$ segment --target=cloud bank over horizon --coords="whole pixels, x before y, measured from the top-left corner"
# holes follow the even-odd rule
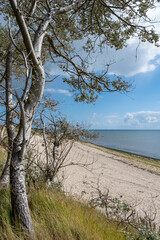
[[[94,112],[92,115],[90,123],[91,124],[91,128],[100,129],[160,129],[160,112],[148,111],[140,111],[138,112],[129,112],[121,116],[117,114],[108,115],[98,114]]]

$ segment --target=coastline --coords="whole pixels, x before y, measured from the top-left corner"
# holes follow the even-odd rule
[[[146,214],[151,217],[156,213],[155,223],[160,227],[160,220],[158,216],[160,215],[160,165],[159,161],[148,158],[145,158],[141,156],[102,147],[90,143],[82,142],[76,142],[67,157],[66,161],[66,165],[70,163],[72,164],[70,166],[62,168],[59,176],[63,176],[63,181],[64,191],[69,194],[71,194],[77,198],[82,200],[89,201],[97,195],[99,189],[104,193],[109,191],[109,195],[133,206],[140,216],[144,217]]]
[[[85,144],[94,148],[98,149],[107,153],[111,153],[111,154],[123,157],[123,159],[122,161],[129,164],[130,164],[132,160],[132,162],[135,167],[138,167],[151,172],[151,173],[160,174],[160,159],[154,158],[139,154],[122,150],[111,148],[103,146],[88,142],[82,141],[80,142],[83,144]]]
[[[96,147],[105,148],[103,149],[112,150],[115,152],[122,153],[130,155],[137,157],[139,157],[147,159],[156,161],[160,161],[160,158],[150,157],[146,155],[141,154],[129,151],[116,148],[105,146],[89,142],[84,141],[80,141],[80,142],[88,144],[86,143],[88,143]]]
[[[138,157],[150,160],[156,161],[160,161],[160,158],[152,157],[145,155],[129,151],[116,148],[110,147],[107,146],[107,147],[100,145],[92,143],[94,145],[100,147],[105,148],[109,150],[113,150],[115,152],[122,153],[130,155],[134,157]]]
[[[116,198],[132,206],[140,216],[145,217],[146,213],[149,217],[154,217],[156,213],[155,223],[160,227],[160,217],[159,219],[160,211],[160,161],[125,152],[115,150],[102,147],[89,143],[79,141],[74,143],[72,148],[65,160],[64,165],[60,170],[57,177],[58,181],[62,183],[64,192],[75,197],[83,201],[89,201],[96,197],[99,189],[104,193],[109,192],[109,196]],[[42,138],[38,136],[33,140],[38,143],[34,145],[41,153],[41,159],[38,160],[44,161],[45,157],[45,153]]]
[[[88,142],[90,142],[97,145],[111,149],[115,149],[124,152],[132,153],[142,156],[160,160],[160,150],[159,146],[160,138],[160,130],[121,130],[115,129],[117,130],[111,130],[105,129],[103,130],[92,130],[92,132],[98,134],[97,138],[93,139]]]

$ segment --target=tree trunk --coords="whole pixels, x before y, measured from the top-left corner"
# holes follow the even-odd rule
[[[8,51],[6,61],[6,69],[5,80],[5,84],[6,92],[5,90],[6,96],[6,125],[8,141],[8,155],[6,163],[0,179],[0,187],[4,187],[2,188],[8,187],[9,183],[10,165],[12,153],[13,145],[13,141],[15,137],[15,129],[13,119],[14,112],[13,108],[13,104],[12,85],[12,64],[13,58],[14,46],[11,42],[11,44]],[[16,34],[16,38],[18,35],[19,34]]]
[[[30,234],[33,234],[34,232],[31,218],[29,210],[28,202],[25,184],[25,160],[19,161],[19,153],[21,153],[15,149],[18,149],[18,144],[16,143],[15,142],[12,157],[10,169],[10,174],[11,194],[11,200],[13,215],[15,219],[15,220],[19,222],[23,228],[28,230]]]
[[[32,64],[32,81],[28,93],[28,97],[23,105],[23,101],[17,98],[21,111],[21,121],[19,127],[19,131],[13,145],[11,164],[10,171],[11,195],[12,210],[16,219],[19,220],[20,224],[31,234],[34,232],[29,210],[25,184],[25,149],[24,144],[26,145],[30,137],[32,123],[34,114],[37,107],[41,99],[43,93],[45,81],[45,76],[44,67],[42,63],[41,56],[43,40],[45,36],[47,28],[51,20],[51,14],[47,14],[41,22],[36,31],[33,42],[28,30],[26,22],[22,12],[19,8],[17,0],[9,0],[10,3],[15,16],[22,35],[24,44],[26,49],[28,53],[28,57]]]
[[[5,127],[5,125],[1,126],[0,127],[1,127],[0,140],[1,141],[3,141],[4,137],[5,138],[4,134],[6,125]]]
[[[21,226],[25,229],[31,234],[34,234],[34,231],[31,218],[29,209],[27,196],[25,184],[25,170],[26,162],[25,157],[26,149],[26,145],[29,140],[30,136],[33,117],[36,108],[41,98],[43,92],[45,80],[45,76],[43,67],[39,67],[38,69],[32,71],[32,82],[29,93],[28,98],[24,105],[20,107],[21,109],[21,119],[19,125],[19,130],[13,144],[12,156],[10,168],[10,179],[11,195],[11,199],[12,211],[16,221],[17,219]],[[20,99],[19,100],[19,105],[23,104]],[[41,80],[41,84],[40,81],[38,81]]]
[[[4,188],[8,187],[9,183],[10,169],[11,156],[11,152],[8,152],[8,155],[6,163],[4,169],[0,178],[0,188]]]

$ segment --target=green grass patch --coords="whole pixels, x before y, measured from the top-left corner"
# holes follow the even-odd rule
[[[1,147],[0,148],[0,175],[2,171],[6,161],[7,155],[6,151]]]
[[[5,163],[7,155],[6,150],[5,152],[4,148],[0,147],[0,163]]]
[[[108,222],[104,215],[103,215],[98,211],[91,208],[87,205],[74,200],[70,197],[67,197],[62,193],[53,192],[45,189],[41,189],[40,191],[37,191],[30,195],[30,204],[35,225],[36,233],[38,239],[74,240],[99,240],[106,239],[110,240],[125,239],[123,234],[119,232],[118,233],[117,224],[113,222]]]
[[[32,190],[29,195],[29,203],[34,226],[36,234],[38,240],[94,240],[122,240],[126,239],[124,234],[120,232],[121,228],[114,222],[108,222],[104,215],[98,211],[92,208],[85,204],[79,202],[70,197],[65,196],[63,193],[54,191],[52,190],[48,190],[42,187],[42,188],[36,190]],[[4,240],[5,239],[9,240],[22,239],[26,239],[16,228],[11,225],[10,216],[11,218],[11,210],[10,197],[9,190],[0,190],[0,240]]]

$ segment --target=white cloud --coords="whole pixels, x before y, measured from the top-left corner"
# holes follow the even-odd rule
[[[110,75],[115,74],[124,75],[122,76],[130,77],[135,75],[139,73],[144,73],[152,71],[154,71],[160,63],[160,48],[157,47],[153,44],[147,42],[143,42],[139,43],[139,40],[136,38],[131,38],[127,43],[127,47],[117,51],[113,48],[111,48],[106,45],[103,50],[102,52],[98,52],[98,47],[96,52],[91,55],[90,54],[89,62],[91,63],[89,66],[89,70],[100,71],[105,69],[107,65],[107,64],[111,64],[109,68],[109,73]],[[80,47],[84,44],[84,40],[80,41],[76,41],[75,43],[75,47],[78,52],[83,57],[85,57],[85,53],[82,51],[80,51]],[[159,28],[157,32],[160,32]]]
[[[103,129],[118,128],[119,126],[119,116],[117,114],[107,115],[102,114],[98,114],[95,112],[91,115],[90,122],[91,128]]]
[[[108,115],[102,114],[98,114],[94,112],[91,117],[90,120],[91,127],[96,129],[155,129],[160,128],[160,112],[148,111],[142,111],[138,112],[131,112],[127,113],[122,116],[121,116],[117,114]]]
[[[139,73],[144,73],[154,71],[160,63],[160,49],[153,44],[147,42],[139,43],[139,40],[136,38],[130,38],[127,43],[127,47],[117,51],[113,48],[107,46],[102,49],[102,52],[98,53],[98,47],[96,52],[90,56],[90,60],[93,64],[90,65],[90,70],[99,71],[104,70],[106,65],[110,63],[115,63],[110,66],[109,70],[109,74],[117,74],[129,77],[133,76]],[[144,23],[148,26],[154,27],[156,33],[160,33],[160,14],[159,16],[160,8],[160,4],[157,3],[157,7],[149,10],[148,15],[153,23]],[[80,49],[84,40],[80,42],[80,41],[75,42],[75,46],[76,50]],[[84,52],[80,52],[84,58]],[[98,45],[98,41],[97,44]]]
[[[130,38],[127,43],[127,47],[117,51],[113,48],[108,47],[107,44],[99,53],[98,46],[98,41],[97,44],[97,48],[96,52],[91,54],[89,59],[90,63],[89,70],[99,71],[104,70],[107,64],[115,62],[109,68],[109,75],[115,74],[124,75],[122,76],[130,77],[140,73],[144,73],[154,71],[160,63],[160,46],[159,48],[148,42],[142,43],[142,41],[139,45],[139,40],[136,38]],[[147,25],[154,26],[156,32],[160,34],[160,4],[157,2],[157,7],[149,10],[148,15],[153,23],[141,23],[141,25]],[[74,41],[74,46],[77,53],[81,55],[82,58],[84,58],[88,55],[81,49],[86,39]],[[63,72],[56,64],[50,64],[49,67],[49,71],[51,75],[63,75],[68,76],[68,74]],[[79,61],[78,57],[76,61]]]
[[[153,127],[158,126],[156,127],[160,126],[160,112],[146,111],[139,111],[141,112],[127,113],[124,117],[124,122],[127,123],[125,124],[130,126],[145,127]]]
[[[46,87],[45,92],[54,93],[56,93],[63,94],[67,96],[72,96],[71,92],[67,90],[63,89],[57,89],[51,88],[47,88]]]
[[[96,59],[96,63],[91,67],[96,71],[103,70],[107,64],[112,63],[114,63],[110,66],[109,70],[109,75],[115,74],[124,75],[122,76],[130,77],[135,75],[139,73],[143,73],[147,72],[154,71],[159,64],[160,60],[160,48],[158,48],[152,44],[146,42],[144,43],[140,43],[139,45],[139,40],[135,38],[133,38],[128,41],[128,45],[127,47],[117,51],[112,48],[106,47],[103,51],[103,53],[92,56]]]

